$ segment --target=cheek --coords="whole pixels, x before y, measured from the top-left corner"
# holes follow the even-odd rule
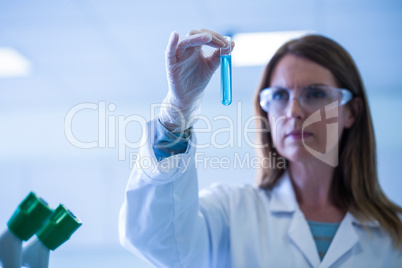
[[[317,122],[305,128],[306,131],[308,131],[312,132],[314,136],[313,135],[312,139],[306,141],[306,145],[310,147],[312,149],[316,151],[321,153],[325,153],[326,148],[327,136],[327,124],[324,122]]]
[[[284,133],[283,134],[284,130],[283,121],[277,121],[271,120],[269,121],[270,127],[270,133],[272,141],[273,141],[274,147],[278,147],[283,139]]]
[[[324,154],[328,151],[332,151],[338,144],[343,130],[342,122],[337,121],[340,118],[333,118],[329,120],[324,120],[313,124],[305,129],[314,133],[314,138],[306,142],[308,146],[316,151]]]
[[[280,155],[285,156],[286,154],[285,150],[287,149],[286,141],[285,139],[286,129],[285,120],[279,120],[274,124],[270,123],[271,132],[270,133],[273,143],[274,146],[276,150]]]

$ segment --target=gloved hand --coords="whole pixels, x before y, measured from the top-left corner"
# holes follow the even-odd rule
[[[169,89],[168,93],[163,102],[159,115],[159,119],[164,126],[170,131],[174,133],[183,132],[192,126],[195,122],[196,117],[199,113],[204,91],[212,76],[220,64],[220,48],[225,48],[230,45],[222,36],[214,32],[206,30],[194,31],[193,29],[184,39],[179,42],[179,35],[175,32],[172,33],[167,47],[165,56],[167,77]],[[212,55],[208,56],[203,55],[202,45],[206,45],[217,48]],[[232,41],[232,50],[234,45]]]

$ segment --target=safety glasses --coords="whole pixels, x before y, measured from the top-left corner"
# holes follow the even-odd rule
[[[352,93],[349,90],[322,85],[311,85],[296,91],[281,87],[270,87],[263,89],[260,93],[260,104],[263,110],[269,113],[280,114],[284,113],[284,112],[287,107],[289,102],[294,99],[298,100],[301,107],[308,112],[313,112],[331,103],[338,101],[338,105],[341,106],[349,102],[353,97]],[[298,92],[297,97],[295,96],[293,92]]]

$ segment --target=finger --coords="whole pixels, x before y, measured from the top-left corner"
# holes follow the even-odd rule
[[[202,32],[196,30],[192,30],[188,33],[187,33],[186,37],[200,33]]]
[[[231,41],[231,50],[232,52],[235,46],[235,42],[233,41]]]
[[[176,63],[176,59],[175,55],[176,49],[178,43],[179,37],[178,33],[174,31],[174,32],[171,33],[167,48],[165,54],[165,59],[167,66],[170,65],[174,64]]]
[[[213,36],[213,38],[223,42],[225,45],[225,47],[228,47],[230,45],[228,41],[221,35],[213,31],[205,29],[201,29],[200,32],[204,32],[209,33]]]
[[[208,33],[201,33],[193,35],[187,37],[178,43],[176,54],[179,55],[183,53],[184,53],[185,50],[190,47],[194,47],[201,46],[210,42],[211,42],[212,38],[212,36]]]
[[[221,52],[220,49],[216,49],[213,54],[207,58],[207,62],[208,60],[213,69],[217,68],[219,66],[220,62],[220,56]],[[235,43],[233,40],[231,43],[231,50],[232,52],[235,45]]]

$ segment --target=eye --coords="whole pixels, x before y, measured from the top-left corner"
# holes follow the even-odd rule
[[[289,99],[289,95],[287,91],[288,90],[282,89],[277,89],[273,92],[272,93],[272,100],[279,100],[277,101],[283,100],[287,100]]]
[[[325,89],[317,87],[308,87],[310,88],[306,88],[304,94],[307,99],[321,99],[326,98],[328,97],[328,93]]]

